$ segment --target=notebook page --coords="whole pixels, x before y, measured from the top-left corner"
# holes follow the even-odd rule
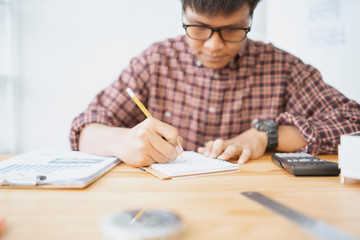
[[[191,151],[184,151],[182,155],[183,155],[184,159],[178,157],[176,160],[163,164],[158,163],[150,165],[152,166],[150,167],[168,176],[173,177],[186,175],[197,174],[202,174],[214,172],[218,172],[232,170],[236,170],[239,168],[238,164],[233,163],[217,159],[208,158],[201,154]]]

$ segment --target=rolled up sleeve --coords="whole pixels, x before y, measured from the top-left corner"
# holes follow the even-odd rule
[[[353,132],[360,131],[360,105],[356,102],[349,99],[332,87],[324,83],[319,72],[311,66],[303,64],[301,67],[295,67],[290,79],[288,101],[286,104],[286,111],[280,114],[276,120],[281,125],[292,125],[297,127],[307,143],[305,147],[297,151],[301,152],[307,152],[314,155],[321,154],[336,154],[340,140],[341,135]]]

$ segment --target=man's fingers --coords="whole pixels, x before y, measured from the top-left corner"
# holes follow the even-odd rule
[[[197,153],[198,152],[204,155],[204,154],[206,150],[206,148],[204,147],[200,147],[197,149]]]
[[[226,160],[233,158],[237,155],[237,150],[236,146],[232,145],[228,145],[230,146],[227,146],[224,152],[219,156],[218,157],[219,159]]]
[[[148,155],[152,158],[150,159],[153,160],[158,163],[166,163],[170,160],[172,160],[176,158],[177,157],[173,158],[170,158],[162,153],[163,152],[158,151],[154,146],[153,149],[151,151],[150,150]],[[175,156],[177,156],[176,154]]]
[[[209,157],[210,154],[213,146],[214,145],[214,141],[210,141],[206,143],[205,146],[205,150],[203,154],[207,157]]]
[[[144,166],[149,166],[154,163],[158,163],[157,162],[151,155],[152,154],[147,154],[141,165]],[[141,167],[140,165],[139,167]]]
[[[166,140],[164,139],[159,135],[156,134],[150,139],[150,143],[153,149],[150,154],[156,162],[166,163],[169,160],[174,160],[177,158],[178,154],[176,149],[177,148],[172,145]]]
[[[156,132],[161,136],[168,142],[175,147],[176,146],[179,144],[178,135],[179,137],[177,129],[170,125],[159,120],[155,119],[153,119]]]
[[[155,161],[163,163],[169,160],[174,160],[179,155],[183,152],[181,144],[182,139],[179,137],[178,132],[175,128],[168,124],[160,121],[154,118],[146,119],[147,128],[150,129],[148,136],[149,136],[148,140],[155,152],[150,152]]]
[[[209,155],[210,158],[215,158],[219,156],[224,150],[226,146],[226,144],[224,140],[222,139],[216,139],[213,144],[211,151],[211,153]]]
[[[143,154],[136,154],[132,153],[132,157],[130,162],[124,160],[124,162],[132,166],[137,167],[141,167],[148,166],[156,162],[149,153]]]
[[[239,158],[238,163],[238,164],[242,164],[246,162],[250,159],[252,153],[251,149],[248,148],[244,148]]]
[[[183,152],[184,151],[182,145],[183,141],[182,137],[178,136],[177,141],[178,144],[177,145],[175,148],[178,155],[181,155]]]
[[[171,145],[175,148],[176,154],[177,155],[181,155],[183,151],[182,143],[183,141],[182,137],[179,136],[177,129],[170,125],[166,123],[156,120],[156,129],[157,133]],[[172,152],[169,148],[165,151],[160,151],[167,156],[171,157],[170,159],[174,160],[174,155],[173,157]],[[171,154],[172,155],[167,155],[167,154]],[[159,151],[161,150],[157,148]]]

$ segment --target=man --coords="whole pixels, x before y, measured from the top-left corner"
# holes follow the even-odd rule
[[[250,0],[182,0],[183,12],[183,25],[187,35],[154,44],[133,60],[113,84],[98,94],[86,110],[73,121],[70,137],[73,149],[100,155],[115,155],[129,165],[140,167],[157,162],[164,163],[177,157],[183,150],[195,150],[207,156],[226,160],[238,159],[239,164],[260,157],[267,151],[323,153],[333,154],[337,152],[340,135],[360,130],[360,105],[348,99],[336,90],[324,83],[319,72],[295,57],[268,44],[253,41],[245,38],[251,27],[252,15],[258,1]],[[153,118],[147,118],[126,93],[127,87],[131,88],[152,114]],[[183,137],[182,146],[178,142]]]

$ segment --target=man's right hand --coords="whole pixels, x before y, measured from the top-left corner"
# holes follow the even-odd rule
[[[79,145],[80,151],[87,152],[93,154],[111,156],[116,156],[127,164],[136,167],[148,166],[156,162],[161,163],[165,163],[176,158],[183,151],[180,142],[180,137],[177,130],[170,125],[153,118],[148,118],[132,128],[125,128],[111,127],[101,124],[94,123],[87,126],[83,129],[80,136]]]

